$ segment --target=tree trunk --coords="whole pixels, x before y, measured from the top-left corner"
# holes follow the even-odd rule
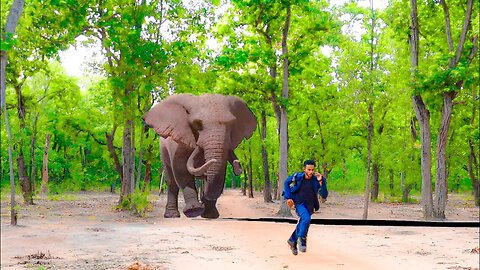
[[[17,215],[15,197],[15,188],[14,175],[13,166],[14,168],[13,155],[12,138],[10,126],[9,124],[8,113],[6,106],[4,105],[2,109],[2,112],[5,116],[5,123],[7,131],[8,141],[8,147],[9,163],[10,185],[11,199],[10,197],[11,209],[10,208],[11,216],[10,223],[13,227],[17,225]],[[3,98],[0,102],[4,102]]]
[[[283,192],[283,183],[288,176],[288,122],[287,109],[283,101],[280,107],[280,149],[279,172],[279,177],[278,190],[281,195]],[[287,102],[289,94],[289,62],[287,42],[290,25],[291,13],[291,6],[287,4],[286,11],[286,16],[285,23],[283,31],[282,41],[283,73],[282,95],[282,99]],[[278,214],[281,216],[290,216],[292,215],[289,207],[286,206],[286,202],[282,197],[282,202]]]
[[[371,200],[375,202],[378,198],[379,190],[379,167],[378,163],[373,163],[373,172],[371,196]]]
[[[437,145],[436,150],[437,154],[436,161],[436,181],[435,190],[434,213],[434,217],[441,220],[445,219],[445,210],[448,192],[447,175],[446,152],[446,147],[448,139],[448,132],[451,120],[451,116],[453,105],[453,100],[457,92],[449,92],[444,94],[444,102],[442,110],[442,120],[440,129],[437,140]]]
[[[248,180],[247,172],[248,171],[244,170],[243,169],[244,179],[242,187],[242,195],[245,196],[246,196],[247,178]]]
[[[390,195],[391,197],[395,196],[394,187],[394,173],[393,169],[391,169],[389,170],[390,180],[389,186],[390,190]]]
[[[33,131],[31,137],[31,144],[30,151],[31,155],[30,164],[31,171],[30,172],[30,180],[32,189],[32,193],[35,194],[35,189],[36,189],[35,185],[36,179],[36,170],[35,153],[36,139],[37,133],[38,113],[35,116],[33,126]]]
[[[365,220],[368,218],[368,207],[370,191],[370,187],[371,167],[371,144],[372,140],[373,124],[373,104],[370,103],[368,108],[369,116],[368,130],[367,141],[367,171],[366,186],[364,198],[364,209],[362,218]]]
[[[254,198],[253,189],[253,180],[252,157],[251,145],[251,141],[249,141],[249,163],[248,170],[249,188],[249,198]]]
[[[42,185],[41,190],[42,194],[43,194],[47,193],[48,189],[48,183],[49,179],[48,172],[48,157],[50,145],[50,134],[47,133],[46,136],[45,146],[43,159],[42,172]]]
[[[33,199],[31,191],[30,179],[26,173],[27,170],[25,165],[23,153],[23,150],[19,149],[19,156],[17,159],[18,172],[21,185],[24,202],[24,203],[29,205],[33,205]]]
[[[272,182],[273,190],[273,198],[274,200],[278,200],[280,199],[280,195],[278,192],[278,174],[275,173],[275,162],[272,160],[269,164],[271,165],[272,169],[270,170],[271,174],[271,179],[273,179],[273,184]]]
[[[23,150],[25,143],[25,136],[20,133],[18,146],[19,150],[19,154],[17,158],[17,166],[19,178],[21,185],[22,192],[25,205],[26,204],[33,204],[33,197],[30,179],[27,172],[27,168],[25,164],[25,160]],[[17,114],[19,119],[20,125],[20,130],[24,130],[26,127],[25,118],[26,116],[25,99],[21,90],[22,86],[20,84],[16,84],[14,87],[17,94]]]
[[[132,132],[132,120],[126,119],[125,126],[123,136],[122,157],[122,161],[123,165],[122,164],[123,172],[122,170],[123,177],[122,182],[121,193],[119,201],[119,206],[126,199],[131,195],[134,190],[134,180],[135,182],[134,173],[134,165],[133,167],[134,159],[133,153]]]
[[[17,223],[17,213],[15,208],[16,204],[15,199],[15,187],[13,167],[14,165],[13,157],[12,136],[11,131],[6,104],[6,68],[8,57],[7,51],[0,50],[0,110],[5,116],[5,123],[7,131],[9,152],[9,170],[10,176],[11,198],[11,225],[16,227]],[[22,13],[24,5],[24,0],[14,0],[11,7],[7,17],[4,30],[1,37],[3,42],[6,38],[7,34],[11,34],[13,36],[18,23],[18,21]]]
[[[265,110],[262,110],[262,121],[261,129],[262,151],[263,168],[264,176],[264,193],[263,191],[264,198],[264,202],[272,202],[271,184],[270,180],[268,162],[268,155],[266,147],[266,135],[267,131],[266,114]]]
[[[456,90],[442,93],[444,100],[442,110],[441,124],[437,140],[437,145],[436,149],[437,153],[436,162],[436,179],[434,209],[433,214],[436,219],[445,220],[445,212],[448,190],[447,177],[448,179],[446,148],[448,140],[448,133],[450,125],[453,106],[453,100],[459,91],[463,86],[463,80],[459,81],[455,81]],[[465,41],[469,30],[473,6],[473,0],[468,0],[463,26],[457,48],[454,48],[451,30],[449,10],[445,0],[439,0],[443,8],[445,20],[445,30],[449,51],[452,55],[449,60],[449,69],[456,69],[462,55]],[[477,45],[475,42],[466,62],[469,64],[475,56],[477,49]]]
[[[146,160],[145,169],[145,173],[144,184],[142,190],[142,192],[146,190],[150,190],[151,174],[151,164],[149,160]]]
[[[144,137],[148,128],[144,123],[142,126],[140,137],[140,144],[139,146],[140,150],[138,163],[137,168],[137,178],[135,183],[135,187],[138,189],[140,189],[141,176],[142,172],[143,157],[144,151]]]
[[[111,157],[114,160],[115,168],[120,178],[120,182],[123,183],[123,170],[122,165],[121,165],[117,154],[115,150],[114,143],[114,138],[116,130],[116,126],[114,126],[112,130],[111,134],[105,133],[107,142],[107,147]],[[112,185],[113,193],[115,190],[115,180]]]
[[[468,167],[469,176],[471,180],[472,184],[474,198],[475,204],[476,206],[480,206],[479,194],[480,190],[479,169],[479,165],[474,145],[473,141],[470,138],[469,142],[470,154],[469,156]],[[477,149],[478,151],[478,147],[477,145]]]
[[[419,28],[418,21],[417,4],[416,0],[410,0],[411,6],[411,33],[409,42],[411,50],[412,79],[414,86],[412,100],[414,110],[420,126],[421,145],[421,160],[422,182],[422,205],[424,218],[429,221],[433,215],[432,181],[431,172],[431,142],[430,119],[429,111],[425,105],[421,96],[418,92],[417,86],[418,53],[419,45]]]

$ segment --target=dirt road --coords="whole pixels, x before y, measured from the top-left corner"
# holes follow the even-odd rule
[[[279,203],[264,204],[261,194],[252,199],[242,196],[238,190],[226,190],[218,202],[221,218],[217,220],[207,220],[200,218],[189,219],[183,216],[177,219],[163,219],[165,196],[152,198],[154,202],[153,209],[145,218],[135,217],[127,212],[119,212],[112,210],[119,197],[108,193],[89,193],[73,195],[73,199],[56,201],[38,199],[35,206],[23,207],[19,221],[20,226],[14,227],[9,226],[9,205],[2,201],[1,244],[1,269],[215,269],[390,269],[479,269],[479,228],[386,227],[364,226],[338,226],[312,225],[309,234],[307,252],[294,257],[285,243],[295,224],[237,221],[221,219],[231,217],[273,217],[279,208]],[[361,207],[356,198],[343,198],[333,195],[319,213],[313,215],[318,218],[360,218]],[[418,205],[372,204],[370,210],[371,218],[398,219],[421,219]],[[478,208],[467,205],[463,208],[461,201],[451,203],[459,209],[450,209],[448,214],[458,220],[478,220]]]

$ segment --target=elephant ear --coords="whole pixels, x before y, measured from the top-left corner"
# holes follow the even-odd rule
[[[196,141],[188,122],[188,116],[186,108],[184,107],[185,101],[192,98],[194,95],[182,94],[171,96],[153,106],[144,116],[143,118],[146,124],[153,128],[155,132],[164,138],[170,137],[174,141],[188,145],[193,148],[196,146]]]
[[[235,149],[241,142],[245,137],[246,139],[250,138],[256,128],[257,123],[256,119],[254,115],[248,107],[243,100],[238,97],[234,96],[228,96],[231,112],[237,119],[234,127],[231,134],[232,149]]]

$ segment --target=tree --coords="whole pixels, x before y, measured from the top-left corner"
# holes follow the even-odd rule
[[[473,7],[473,1],[468,1],[463,14],[463,24],[456,20],[453,29],[459,40],[455,50],[452,32],[452,22],[449,8],[445,1],[440,1],[443,13],[448,50],[444,50],[440,45],[440,52],[435,48],[427,48],[431,55],[442,56],[435,58],[435,67],[422,71],[419,67],[419,28],[417,6],[417,1],[411,0],[411,31],[410,39],[412,72],[414,89],[412,99],[415,111],[420,124],[422,148],[422,204],[425,218],[445,219],[445,210],[447,195],[447,160],[446,149],[454,99],[463,88],[467,77],[466,72],[476,55],[478,46],[477,42],[478,34],[473,32],[470,25]],[[441,96],[443,100],[439,110],[441,115],[436,147],[436,166],[435,199],[433,203],[431,197],[431,140],[430,111],[427,107],[422,97],[422,91],[427,95],[433,93]],[[430,35],[435,39],[438,32],[431,31],[430,25],[424,23],[424,35]],[[435,11],[437,7],[433,4],[424,8],[425,12]],[[444,43],[440,39],[437,43]],[[446,64],[443,59],[448,59]]]
[[[11,131],[8,119],[8,113],[6,105],[6,68],[8,57],[8,50],[11,45],[7,43],[12,42],[12,38],[23,10],[24,0],[14,0],[9,12],[5,26],[2,30],[0,54],[0,103],[1,111],[5,116],[5,123],[8,136],[9,160],[9,168],[11,192],[11,225],[17,225],[17,214],[15,208],[15,188],[13,170],[13,161],[12,138]]]

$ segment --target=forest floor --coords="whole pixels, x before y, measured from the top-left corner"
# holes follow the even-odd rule
[[[176,269],[333,269],[389,269],[479,269],[479,227],[346,226],[342,225],[314,225],[310,227],[307,252],[293,256],[286,242],[295,225],[287,223],[241,221],[228,219],[234,217],[242,218],[275,217],[281,205],[277,202],[264,204],[262,194],[256,192],[254,198],[243,197],[240,190],[226,190],[217,203],[221,218],[214,220],[181,217],[176,219],[162,218],[167,195],[152,196],[152,209],[143,217],[137,217],[130,212],[113,210],[119,195],[108,193],[77,193],[54,199],[37,197],[34,206],[20,206],[18,226],[10,226],[9,201],[1,201],[1,269],[127,269],[131,270]],[[331,192],[328,200],[313,217],[319,219],[362,219],[363,199],[359,196],[345,196]],[[369,203],[369,219],[400,220],[422,220],[422,212],[419,204]],[[448,221],[479,221],[479,208],[474,206],[472,201],[460,195],[450,194],[446,214]]]

